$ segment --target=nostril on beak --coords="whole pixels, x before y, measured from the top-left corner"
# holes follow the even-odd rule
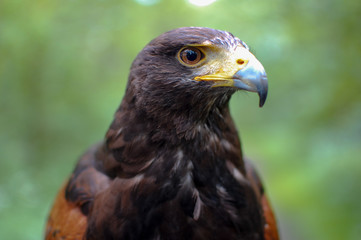
[[[245,63],[245,60],[241,59],[239,59],[235,62],[237,62],[237,64],[242,65]]]

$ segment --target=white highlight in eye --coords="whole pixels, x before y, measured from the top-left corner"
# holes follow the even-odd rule
[[[190,4],[191,3],[192,4],[200,7],[207,6],[215,2],[217,0],[188,0]]]

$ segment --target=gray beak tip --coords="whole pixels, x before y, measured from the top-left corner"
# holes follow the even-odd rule
[[[259,96],[259,107],[262,107],[266,101],[268,89],[268,83],[267,76],[261,64],[256,60],[255,60],[257,64],[256,63],[257,68],[253,67],[255,66],[251,64],[248,65],[244,68],[238,71],[234,76],[234,87],[248,91],[255,92],[257,92]]]
[[[259,102],[259,107],[262,107],[264,104],[267,98],[268,88],[268,83],[266,75],[264,74],[261,78],[261,83],[259,87],[258,88],[258,92],[257,90],[259,97],[260,101]]]
[[[259,107],[263,107],[264,104],[266,100],[267,96],[267,91],[263,92],[260,92],[258,93],[260,101],[259,99]]]

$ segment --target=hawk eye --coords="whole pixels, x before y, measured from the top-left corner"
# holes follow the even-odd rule
[[[203,58],[204,56],[202,52],[198,49],[194,47],[185,47],[187,48],[183,48],[179,53],[179,58],[184,65],[195,65],[200,62]]]

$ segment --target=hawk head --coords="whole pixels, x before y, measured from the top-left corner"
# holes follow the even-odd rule
[[[129,115],[134,114],[143,119],[152,119],[157,130],[167,132],[174,130],[180,137],[184,133],[194,136],[198,126],[212,119],[222,119],[228,110],[228,103],[232,94],[238,90],[257,92],[260,98],[259,106],[263,106],[267,96],[267,78],[263,66],[249,50],[248,46],[242,41],[227,32],[208,28],[192,27],[186,27],[169,31],[152,40],[138,55],[132,64],[126,93],[121,108],[130,110],[127,119],[136,119]]]
[[[147,101],[141,100],[142,102],[159,104],[166,100],[168,101],[167,107],[173,103],[177,105],[179,100],[192,100],[189,107],[207,101],[210,105],[227,98],[237,90],[243,90],[257,92],[260,98],[259,104],[261,108],[266,101],[268,87],[266,74],[262,65],[250,51],[246,44],[228,32],[208,28],[192,27],[185,27],[169,31],[152,40],[138,55],[132,66],[128,87],[137,95],[145,97]]]

